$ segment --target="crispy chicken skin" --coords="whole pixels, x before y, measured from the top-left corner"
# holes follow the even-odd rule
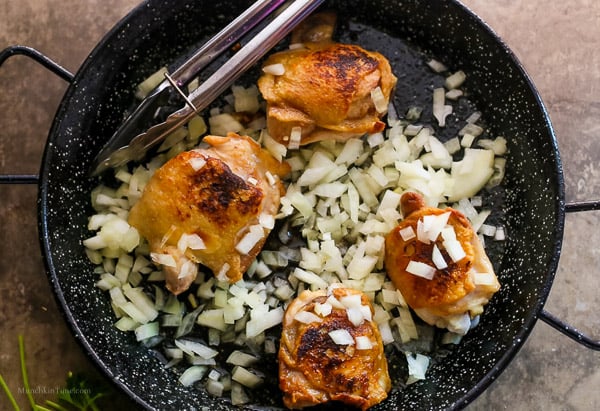
[[[321,316],[322,322],[302,323],[295,319],[296,315],[302,311],[314,313],[315,305],[325,303],[329,295],[333,295],[337,301],[347,295],[360,295],[362,304],[373,310],[367,296],[356,290],[344,288],[330,288],[330,290],[304,291],[288,306],[284,318],[279,354],[279,375],[280,387],[284,394],[284,404],[289,408],[295,409],[311,406],[330,401],[338,401],[364,410],[384,400],[391,387],[387,364],[379,329],[374,322],[364,319],[360,325],[356,326],[349,320],[345,309],[334,307],[329,315]],[[355,345],[337,345],[327,333],[340,329],[347,330],[354,339],[359,336],[366,336],[372,341],[372,348],[358,350]]]
[[[484,306],[500,287],[491,263],[470,223],[464,215],[458,211],[450,208],[442,209],[426,207],[422,196],[413,192],[407,192],[401,196],[401,207],[404,220],[385,237],[385,263],[388,276],[403,295],[408,305],[427,323],[456,332],[464,333],[468,330],[463,327],[456,328],[455,323],[467,314],[472,318],[482,313]],[[415,238],[405,241],[399,233],[403,228],[411,226],[416,234],[418,221],[427,215],[439,215],[447,212],[451,212],[447,224],[453,227],[456,237],[467,256],[454,263],[444,248],[441,236],[434,242],[427,244]],[[437,269],[433,278],[429,280],[412,274],[406,271],[407,266],[411,260],[421,262],[436,267],[432,261],[433,244],[436,244],[448,265],[446,269]],[[475,284],[474,277],[478,273],[491,274],[492,281],[482,284]]]
[[[324,139],[332,139],[343,141],[369,133],[380,132],[386,126],[380,119],[385,112],[378,113],[371,97],[371,91],[380,87],[384,97],[386,107],[397,79],[393,74],[388,60],[380,53],[368,51],[356,45],[335,43],[331,39],[334,19],[328,15],[316,15],[296,30],[292,37],[292,42],[301,42],[302,47],[276,53],[270,56],[263,66],[282,64],[285,70],[284,75],[263,74],[258,81],[258,86],[267,104],[267,125],[270,136],[286,146],[293,127],[301,127],[301,145]]]
[[[256,142],[249,137],[230,133],[227,137],[211,136],[203,137],[203,147],[179,154],[157,170],[145,188],[142,197],[130,211],[129,221],[150,244],[151,252],[172,255],[178,267],[164,266],[167,287],[174,295],[185,291],[193,281],[196,275],[193,271],[182,275],[180,269],[187,260],[205,265],[223,280],[234,282],[238,281],[262,247],[269,231],[268,227],[262,227],[264,235],[247,254],[241,254],[235,247],[252,226],[258,225],[262,214],[274,216],[278,210],[280,197],[285,189],[278,177],[284,177],[289,171],[289,166],[276,160]],[[200,236],[206,248],[181,250],[176,247],[183,234]],[[270,181],[267,172],[274,176]]]

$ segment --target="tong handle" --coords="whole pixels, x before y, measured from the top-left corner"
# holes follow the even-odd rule
[[[125,158],[141,161],[147,150],[159,142],[168,134],[184,124],[192,117],[206,108],[236,80],[243,73],[253,65],[289,33],[305,18],[317,8],[325,0],[295,0],[281,13],[211,76],[187,97],[193,103],[194,108],[187,105],[169,116],[166,121],[150,128],[146,132],[139,135],[132,140],[130,145],[124,148],[126,152],[118,153],[122,164]]]
[[[171,77],[178,87],[185,86],[204,68],[216,57],[222,53],[231,46],[233,41],[238,40],[287,0],[258,0],[251,6],[223,29],[215,36],[208,41],[180,66],[171,73]]]

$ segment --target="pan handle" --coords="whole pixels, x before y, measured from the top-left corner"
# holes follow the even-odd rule
[[[598,351],[600,351],[600,340],[595,340],[579,331],[579,330],[566,323],[543,308],[539,314],[539,318],[557,330],[588,348]],[[579,202],[569,203],[565,205],[565,212],[576,212],[585,211],[600,210],[600,201],[589,201],[585,202]]]
[[[27,46],[15,45],[6,48],[0,52],[0,67],[9,58],[18,55],[22,55],[31,59],[64,80],[70,83],[73,81],[74,75],[66,69],[37,50]],[[3,174],[0,177],[0,184],[38,184],[39,180],[39,175]]]

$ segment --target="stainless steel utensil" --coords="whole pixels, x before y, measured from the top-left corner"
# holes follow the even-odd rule
[[[288,34],[305,18],[321,4],[323,0],[294,0],[263,29],[212,75],[188,96],[184,107],[168,116],[164,122],[155,125],[134,137],[134,130],[139,129],[139,122],[164,102],[164,97],[188,82],[215,57],[248,32],[281,5],[281,0],[262,0],[257,2],[219,33],[169,76],[147,97],[111,138],[95,159],[92,168],[92,175],[97,175],[111,167],[117,167],[131,161],[141,161],[149,149],[164,139],[168,134],[186,123],[190,118],[204,109],[224,91],[243,73],[247,70]]]

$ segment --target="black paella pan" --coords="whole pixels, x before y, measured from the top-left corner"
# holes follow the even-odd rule
[[[481,322],[446,358],[431,367],[426,380],[392,392],[379,409],[461,409],[483,391],[513,358],[539,317],[560,329],[563,325],[543,309],[559,259],[566,208],[560,159],[553,130],[544,107],[534,87],[510,51],[478,18],[455,1],[328,2],[326,7],[336,9],[340,21],[339,38],[382,52],[389,58],[399,79],[395,103],[400,108],[424,98],[423,91],[432,80],[425,73],[423,57],[434,57],[454,69],[461,69],[468,73],[469,103],[482,111],[490,134],[507,136],[509,148],[509,157],[503,189],[489,194],[488,200],[502,213],[509,239],[501,246],[491,251],[503,287],[489,305]],[[133,86],[157,68],[190,52],[245,8],[249,2],[148,1],[142,4],[115,27],[99,44],[73,79],[56,115],[49,137],[40,175],[39,204],[40,232],[50,280],[70,326],[87,351],[102,370],[142,406],[151,409],[187,409],[210,404],[210,409],[227,409],[229,404],[196,390],[180,387],[171,371],[163,369],[159,361],[131,337],[114,329],[112,314],[107,297],[93,286],[92,269],[83,252],[81,240],[90,234],[86,231],[87,218],[92,212],[89,205],[90,191],[97,182],[88,178],[89,165],[133,101]],[[572,331],[572,336],[595,348],[597,344]],[[264,394],[279,398],[276,389]],[[580,208],[595,208],[598,204],[589,204]]]

